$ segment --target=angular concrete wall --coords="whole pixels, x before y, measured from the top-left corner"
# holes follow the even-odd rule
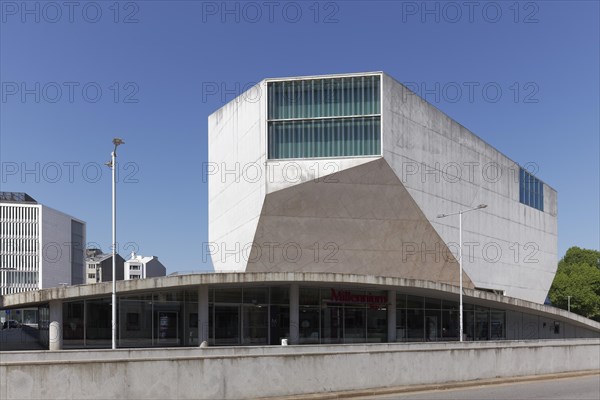
[[[557,268],[557,208],[556,191],[544,183],[544,212],[519,202],[519,165],[388,75],[383,74],[383,102],[382,119],[383,156],[447,245],[459,243],[458,216],[436,219],[438,214],[455,212],[482,204],[488,204],[488,208],[463,215],[463,268],[478,288],[504,290],[506,295],[543,304]],[[535,153],[531,153],[531,160],[535,160]]]
[[[247,260],[242,256],[242,248],[252,243],[265,195],[266,129],[266,114],[264,100],[266,87],[262,81],[208,117],[208,156],[209,162],[205,167],[205,179],[208,179],[209,203],[209,242],[203,250],[203,259],[211,255],[215,270],[241,271],[245,269]]]
[[[138,350],[98,350],[53,352],[3,353],[0,359],[0,398],[5,399],[168,399],[237,399],[376,388],[423,384],[433,384],[491,378],[555,373],[598,369],[600,365],[600,339],[580,340],[422,344],[384,344],[362,345],[217,348],[154,349]]]
[[[379,159],[314,180],[283,189],[267,195],[261,214],[246,272],[289,272],[293,271],[355,273],[418,279],[459,285],[459,268],[455,258],[385,160]],[[464,274],[464,287],[473,288],[470,279]]]

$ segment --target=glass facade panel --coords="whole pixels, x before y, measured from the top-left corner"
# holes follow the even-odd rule
[[[458,310],[459,308],[459,302],[453,301],[443,300],[442,304],[442,308],[446,310]],[[464,304],[463,307],[464,309]]]
[[[424,319],[424,311],[421,307],[421,309],[407,309],[407,341],[423,341],[425,336]]]
[[[439,299],[435,299],[426,297],[425,300],[425,308],[429,309],[433,309],[438,310],[441,308],[441,300]]]
[[[65,348],[74,347],[84,347],[84,335],[85,331],[84,324],[85,323],[84,316],[84,301],[78,301],[74,302],[63,303],[63,344]]]
[[[407,341],[407,336],[406,313],[406,309],[402,308],[397,308],[396,313],[396,341]]]
[[[289,310],[289,306],[277,305],[270,305],[270,319],[269,323],[270,335],[270,345],[277,345],[281,344],[281,339],[290,338],[289,331],[290,321]]]
[[[299,344],[316,344],[320,342],[320,311],[318,307],[300,306],[299,315]]]
[[[239,288],[232,288],[234,289],[226,288],[220,288],[214,290],[214,303],[242,303],[242,290]]]
[[[263,305],[268,304],[268,288],[246,288],[243,290],[244,302],[246,304],[252,304],[256,305],[261,304]]]
[[[320,290],[315,288],[307,288],[301,287],[299,290],[299,303],[301,306],[312,305],[320,305]]]
[[[442,310],[442,339],[447,341],[452,340],[459,340],[459,310]]]
[[[387,291],[367,291],[341,287],[299,287],[298,338],[290,338],[290,309],[289,286],[281,285],[272,287],[220,288],[209,290],[209,323],[205,328],[211,345],[280,345],[283,338],[302,344],[353,343],[382,343],[388,341],[388,302]],[[193,289],[168,292],[157,292],[134,296],[118,296],[118,347],[186,346],[199,346],[198,291]],[[457,302],[396,293],[396,341],[457,341],[459,337],[459,311]],[[109,297],[63,303],[63,333],[65,348],[111,347],[111,304]],[[506,338],[506,311],[464,303],[464,326],[465,340],[501,340]],[[48,307],[40,315],[40,331],[47,322]],[[47,344],[48,339],[40,337],[40,342]]]
[[[425,311],[425,337],[427,341],[437,341],[441,339],[441,311],[439,308],[435,310],[429,309]]]
[[[475,340],[489,340],[490,334],[489,329],[490,325],[489,324],[489,320],[490,314],[489,309],[477,307],[475,311]]]
[[[492,309],[490,313],[490,336],[491,340],[500,340],[506,338],[505,317],[505,312],[500,310],[494,310]]]
[[[43,347],[48,348],[49,346],[49,304],[43,304],[38,307],[38,314],[39,336],[39,342]]]
[[[366,115],[380,114],[380,77],[376,75],[367,76],[335,78],[270,82],[268,86],[268,120],[319,118],[326,117]]]
[[[419,296],[414,296],[408,295],[407,298],[406,303],[406,307],[409,308],[417,308],[422,309],[424,306],[424,298]]]
[[[406,295],[401,293],[396,293],[396,305],[397,309],[406,308]]]
[[[543,194],[543,183],[538,179],[524,169],[520,167],[519,176],[519,201],[524,204],[537,209],[543,212],[543,205],[544,201]]]
[[[112,313],[111,298],[101,298],[103,299],[86,300],[86,324],[86,347],[111,347],[112,341],[112,330],[111,332]]]
[[[241,343],[240,330],[240,305],[214,305],[214,345],[237,345]]]
[[[381,121],[380,88],[380,76],[370,76],[275,82],[268,83],[268,159],[329,157],[376,155],[380,154]]]
[[[463,320],[464,318],[463,327],[463,333],[465,336],[465,340],[475,340],[475,322],[474,317],[475,319],[474,313],[471,309],[467,311],[465,310],[463,314]]]
[[[134,298],[130,299],[124,298],[119,300],[119,347],[149,347],[153,345],[153,326],[152,303],[151,299],[136,299]]]
[[[343,343],[343,329],[344,325],[343,316],[343,307],[339,306],[329,306],[322,309],[321,318],[321,326],[322,332],[321,343]]]
[[[344,331],[343,333],[344,343],[361,343],[366,341],[366,309],[363,307],[344,307]]]
[[[289,291],[288,287],[272,287],[270,290],[270,302],[273,306],[273,304],[284,305],[289,305]]]
[[[242,344],[247,345],[266,345],[268,342],[268,307],[259,305],[243,305],[243,337]]]
[[[154,296],[153,308],[154,328],[154,345],[163,347],[166,346],[174,346],[183,345],[182,337],[183,335],[183,329],[186,319],[182,309],[183,303],[183,292],[161,292]]]
[[[367,342],[374,343],[382,343],[387,342],[387,309],[382,307],[378,308],[371,308],[367,309]]]
[[[380,154],[380,117],[358,117],[347,119],[326,119],[291,121],[274,121],[269,124],[269,149],[268,153],[270,159],[331,157],[374,155]]]

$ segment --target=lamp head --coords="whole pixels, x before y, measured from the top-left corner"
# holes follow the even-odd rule
[[[485,208],[488,206],[485,204],[481,204],[476,208],[481,209]]]
[[[112,141],[114,145],[114,149],[113,151],[115,157],[116,155],[116,151],[118,146],[125,143],[122,139],[118,138],[114,138]]]

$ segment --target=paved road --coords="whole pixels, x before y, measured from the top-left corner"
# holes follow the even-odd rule
[[[451,399],[472,400],[576,400],[600,400],[600,375],[592,375],[590,376],[567,378],[540,381],[504,384],[467,388],[407,393],[403,394],[363,397],[362,400],[381,400],[385,399],[412,400],[447,400]]]

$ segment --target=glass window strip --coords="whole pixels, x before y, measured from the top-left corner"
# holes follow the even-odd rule
[[[543,197],[543,183],[537,178],[522,168],[520,168],[519,179],[519,201],[524,204],[542,211],[544,210]]]

